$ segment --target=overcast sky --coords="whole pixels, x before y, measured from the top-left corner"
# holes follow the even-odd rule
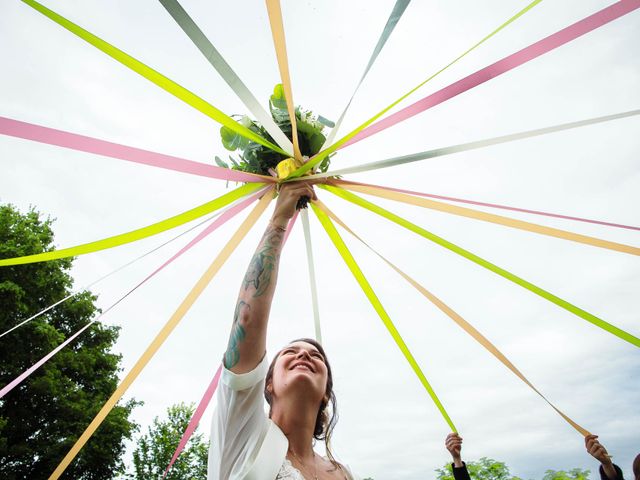
[[[494,342],[552,402],[601,439],[629,478],[632,459],[640,450],[640,353],[633,346],[492,273],[397,226],[323,192],[319,196],[360,235],[443,300]],[[0,8],[0,115],[204,162],[224,153],[215,122],[127,69],[20,2],[3,2]],[[340,417],[334,441],[336,456],[365,478],[408,480],[434,478],[433,470],[449,460],[442,443],[449,429],[315,219],[311,219],[324,340],[335,374]],[[337,153],[331,165],[336,168],[640,107],[640,12],[636,11],[544,56],[388,130]],[[347,235],[343,236],[464,438],[463,458],[473,460],[485,456],[505,461],[519,477],[539,479],[546,469],[596,468],[597,462],[586,454],[582,438],[541,399],[394,272]],[[640,224],[639,118],[633,118],[349,177],[356,180],[633,225]],[[32,205],[55,218],[56,244],[64,248],[145,226],[211,200],[230,189],[222,182],[0,136],[0,200],[25,209]],[[640,337],[640,264],[633,256],[375,199],[394,212]],[[336,121],[361,75],[394,1],[282,1],[295,103]],[[416,0],[411,4],[356,97],[341,131],[347,132],[435,72],[528,3],[501,0],[430,2]],[[146,402],[133,413],[143,428],[175,402],[198,402],[224,352],[239,283],[268,218],[263,217],[125,396]],[[158,2],[47,0],[45,4],[200,95],[228,114],[248,112]],[[127,372],[242,220],[238,217],[206,239],[104,317],[104,323],[123,327],[117,345]],[[184,0],[183,5],[264,105],[279,75],[263,1],[211,2]],[[544,2],[404,102],[403,106],[608,5],[610,0]],[[302,228],[298,225],[285,249],[267,343],[270,356],[291,338],[314,335]],[[143,241],[78,258],[72,271],[78,287],[87,284],[192,226],[187,226]],[[196,234],[196,230],[93,287],[101,308],[106,308]],[[517,218],[639,246],[638,232],[512,213]]]

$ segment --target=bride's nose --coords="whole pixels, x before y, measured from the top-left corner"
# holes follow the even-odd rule
[[[310,360],[311,358],[310,354],[305,349],[301,349],[298,351],[298,355],[297,353],[296,358],[300,358],[303,356]]]

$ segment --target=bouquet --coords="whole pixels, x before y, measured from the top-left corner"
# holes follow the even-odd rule
[[[229,156],[230,165],[216,155],[215,160],[218,166],[256,174],[277,176],[277,165],[288,157],[250,140],[223,126],[220,130],[221,141],[225,149],[234,152],[239,152],[239,157]],[[311,111],[307,111],[298,106],[295,110],[299,147],[304,159],[308,159],[319,152],[327,138],[323,132],[325,127],[334,128],[334,123],[321,116],[315,116]],[[269,110],[274,121],[287,137],[292,141],[292,125],[289,115],[282,85],[277,84],[269,100]],[[274,143],[273,139],[262,125],[245,115],[234,115],[238,122],[270,142]],[[330,155],[317,166],[317,171],[326,172],[330,162]]]

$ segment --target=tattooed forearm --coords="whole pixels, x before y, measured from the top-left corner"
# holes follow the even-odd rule
[[[243,308],[250,309],[250,305],[242,300],[239,300],[236,306],[234,314],[234,318],[231,332],[227,349],[224,356],[224,364],[225,368],[230,369],[238,363],[240,358],[239,345],[244,339],[246,335],[245,330],[240,321],[240,315]]]
[[[243,373],[252,369],[264,355],[268,317],[276,283],[280,253],[284,237],[285,230],[274,223],[270,223],[250,263],[242,284],[235,310],[233,322],[227,349],[224,355],[223,363],[226,368],[237,373]]]
[[[284,233],[280,228],[270,225],[264,235],[262,245],[253,257],[243,281],[243,286],[246,291],[251,285],[255,290],[253,297],[258,297],[264,294],[270,286],[273,273],[276,267],[283,239]]]

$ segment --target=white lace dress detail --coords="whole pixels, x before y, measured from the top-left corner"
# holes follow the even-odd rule
[[[285,458],[282,466],[275,480],[305,480],[305,479],[299,470],[295,468],[289,460],[289,459]]]
[[[285,458],[282,466],[275,480],[312,480],[304,477],[299,470],[294,467],[288,458]],[[348,480],[349,477],[345,474],[345,480]]]

